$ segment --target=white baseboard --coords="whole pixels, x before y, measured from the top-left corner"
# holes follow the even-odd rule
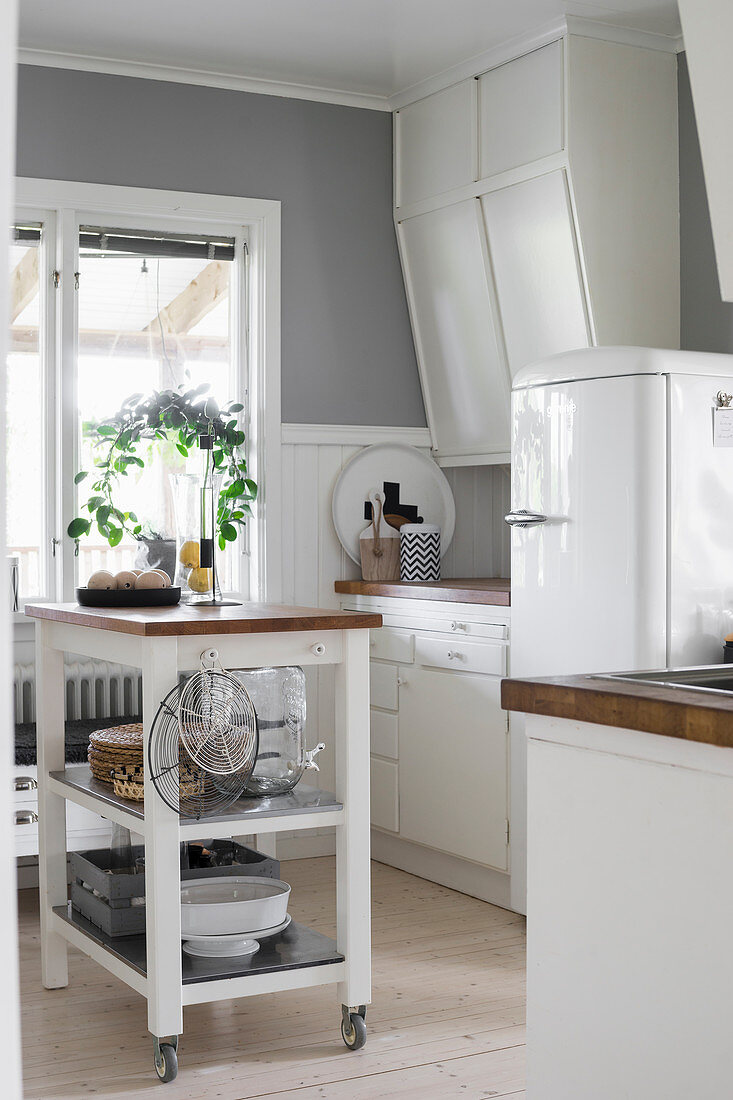
[[[314,858],[324,856],[333,856],[336,852],[336,845],[335,834],[331,833],[330,835],[316,836],[305,836],[295,835],[277,839],[276,851],[278,860],[282,861],[305,858]]]
[[[372,829],[371,837],[372,859],[495,905],[510,910],[510,875],[430,849],[421,845]]]

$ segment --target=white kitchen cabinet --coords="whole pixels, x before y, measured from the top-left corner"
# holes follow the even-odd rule
[[[562,151],[564,138],[563,111],[563,42],[557,41],[502,65],[482,75],[479,80],[479,174],[482,179]]]
[[[416,667],[405,674],[400,691],[400,754],[399,767],[400,833],[402,837],[460,857],[503,870],[507,870],[507,720],[499,702],[500,679],[471,673]]]
[[[477,88],[475,79],[468,79],[411,104],[396,113],[396,162],[395,201],[397,206],[440,194],[470,182],[476,178],[477,158],[476,107]]]
[[[14,817],[15,855],[20,858],[39,854],[37,765],[16,765],[14,769]],[[111,822],[82,806],[69,802],[66,807],[67,851],[74,851],[108,847],[111,834]]]
[[[398,764],[372,757],[370,764],[370,801],[371,821],[374,826],[396,834],[399,830]]]
[[[489,455],[492,461],[507,462],[510,447],[509,426],[510,379],[494,320],[493,297],[480,204],[475,198],[405,220],[398,228],[424,396],[437,458]]]
[[[371,632],[371,797],[372,851],[375,859],[507,908],[510,904],[508,720],[500,704],[500,679],[507,673],[510,609],[493,605],[471,605],[416,599],[352,595],[341,599],[344,610],[380,612],[385,626]]]
[[[676,58],[673,53],[620,41],[616,29],[598,24],[593,38],[569,32],[458,85],[401,108],[395,118],[395,216],[426,412],[436,459],[443,466],[508,461],[510,379],[518,370],[541,357],[593,344],[679,347],[679,195]],[[474,155],[475,175],[468,172]]]
[[[590,340],[585,301],[565,172],[555,171],[485,195],[482,201],[511,376],[528,363],[566,350],[589,346]]]

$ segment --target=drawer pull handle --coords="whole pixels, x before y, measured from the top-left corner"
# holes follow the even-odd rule
[[[451,624],[451,630],[455,632],[456,631],[463,631],[463,632],[467,631],[467,624],[458,622],[454,620]]]
[[[465,660],[465,655],[457,651],[450,650],[446,653],[449,660]]]
[[[398,677],[396,682],[398,686],[406,686],[408,682],[408,681],[402,678],[403,677]]]
[[[36,779],[30,776],[20,775],[22,776],[16,776],[14,782],[14,788],[15,792],[33,791],[39,787]]]
[[[322,656],[325,654],[326,650],[325,644],[321,643],[316,643],[311,646],[311,650],[314,655],[318,656]]]
[[[38,822],[38,814],[32,810],[17,810],[15,813],[15,822],[16,826],[21,825],[30,825]]]

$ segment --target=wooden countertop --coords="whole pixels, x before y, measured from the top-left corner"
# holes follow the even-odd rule
[[[631,683],[587,675],[529,680],[507,679],[502,682],[501,694],[502,708],[509,710],[629,729],[726,747],[733,747],[733,697],[643,682]]]
[[[510,581],[506,579],[495,578],[447,579],[434,582],[368,581],[336,581],[334,591],[344,594],[386,597],[397,597],[439,601],[500,606],[510,606]]]
[[[75,603],[57,604],[34,604],[26,606],[25,613],[31,617],[59,621],[76,625],[143,636],[177,636],[192,635],[268,633],[321,630],[364,629],[381,627],[382,615],[356,613],[330,609],[317,609],[274,604],[247,602],[237,606],[202,607],[180,604],[174,607],[160,607],[120,609],[81,607]]]

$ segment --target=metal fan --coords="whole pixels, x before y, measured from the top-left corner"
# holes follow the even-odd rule
[[[223,725],[226,709],[220,705],[214,708],[211,701],[217,698],[215,691],[203,696],[202,708],[207,708],[212,716],[210,731],[213,745],[222,740],[226,743],[230,761],[238,760],[239,768],[226,773],[209,771],[190,752],[181,735],[180,712],[184,694],[191,680],[184,685],[174,687],[161,703],[152,725],[148,748],[148,759],[152,782],[164,802],[183,817],[199,819],[222,813],[242,796],[255,764],[259,745],[256,716],[252,705],[246,722],[237,725],[233,739],[226,735]],[[206,759],[212,752],[201,732],[205,729],[205,713],[198,712],[199,719],[192,742],[197,745],[201,758]],[[212,758],[221,766],[221,761],[214,750]],[[216,712],[216,725],[212,717]]]
[[[206,773],[221,776],[236,774],[249,767],[247,779],[253,765],[252,748],[257,743],[257,715],[249,694],[241,681],[228,673],[218,661],[218,651],[211,649],[202,654],[201,671],[187,679],[181,695],[178,714],[181,740],[192,760]]]

